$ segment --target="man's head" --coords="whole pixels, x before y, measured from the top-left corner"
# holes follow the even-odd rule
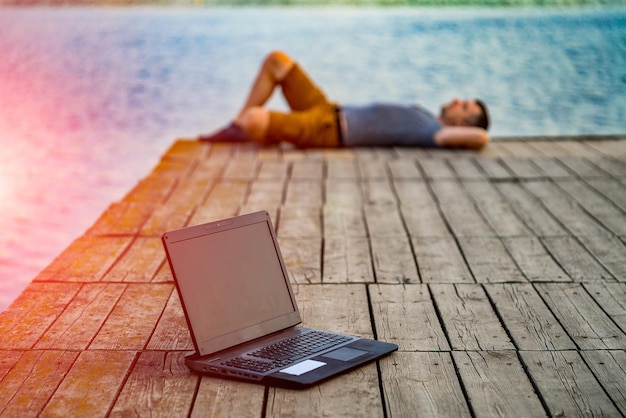
[[[479,99],[461,100],[456,98],[449,103],[442,106],[439,118],[444,125],[453,126],[471,126],[480,127],[487,130],[489,126],[489,116],[486,104]]]

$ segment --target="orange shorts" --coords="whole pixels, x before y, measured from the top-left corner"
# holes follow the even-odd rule
[[[292,112],[285,112],[271,111],[268,130],[265,140],[266,145],[283,141],[289,142],[300,148],[333,148],[341,146],[337,116],[338,104],[328,101],[325,95],[313,82],[300,66],[296,63],[280,83],[283,94]]]

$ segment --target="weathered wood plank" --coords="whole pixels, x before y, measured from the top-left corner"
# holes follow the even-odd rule
[[[497,181],[509,180],[513,178],[512,174],[502,162],[499,158],[487,159],[482,159],[476,159],[477,163],[486,174],[489,179]]]
[[[262,181],[273,180],[278,183],[284,183],[288,176],[291,164],[288,161],[272,159],[266,160],[261,160],[260,167],[258,172],[257,181]]]
[[[31,349],[48,328],[61,314],[67,305],[81,288],[81,284],[71,283],[42,283],[34,282],[27,287],[7,309],[0,313],[0,349]]]
[[[295,180],[321,180],[324,176],[324,161],[315,159],[305,159],[307,160],[294,161],[292,164],[291,178]]]
[[[152,237],[138,237],[132,244],[128,250],[104,277],[102,281],[121,282],[150,282],[162,264],[165,260],[165,253],[160,238]]]
[[[78,416],[101,417],[105,416],[115,400],[117,392],[122,385],[125,377],[136,355],[134,351],[94,351],[88,350],[80,353],[75,363],[42,412],[42,416]]]
[[[474,283],[474,279],[460,251],[456,241],[450,237],[413,237],[412,242],[416,257],[418,267],[421,278],[424,283]]]
[[[285,184],[285,180],[279,179],[281,180],[258,180],[252,183],[246,201],[246,206],[251,207],[265,208],[276,208],[280,207],[282,203]],[[220,204],[222,200],[221,198],[210,196],[211,203],[216,204]],[[240,193],[237,198],[241,198],[245,194],[245,190],[243,188],[237,191]],[[235,203],[237,199],[233,199],[232,202]]]
[[[111,415],[118,416],[140,415],[146,411],[150,411],[150,415],[166,417],[171,415],[174,410],[177,414],[185,415],[190,411],[199,377],[192,374],[184,363],[184,358],[187,353],[181,352],[157,352],[142,352],[139,356],[112,409]]]
[[[503,238],[502,241],[523,273],[526,278],[531,281],[570,281],[571,279],[563,269],[559,266],[548,252],[539,239],[535,237],[520,236]]]
[[[607,231],[598,222],[581,209],[579,205],[565,196],[562,192],[557,189],[553,183],[543,182],[524,182],[525,188],[535,195],[548,210],[574,235],[604,235]]]
[[[250,156],[246,158],[233,158],[228,161],[223,171],[222,176],[223,179],[235,181],[249,181],[256,178],[260,163],[258,160]]]
[[[153,284],[129,284],[127,288],[98,333],[90,345],[88,349],[117,350],[140,350],[144,348],[148,341],[173,289],[173,284]]]
[[[608,179],[591,179],[587,180],[587,184],[591,185],[594,189],[600,193],[623,211],[626,211],[626,186],[616,180],[606,178]]]
[[[69,247],[36,277],[35,281],[59,281],[92,282],[99,281],[129,246],[133,237],[96,237],[83,235],[75,240]]]
[[[626,351],[622,350],[608,351],[600,350],[598,351],[581,351],[582,356],[599,382],[623,415],[626,415]]]
[[[544,416],[545,412],[540,400],[534,392],[532,385],[517,357],[516,352],[512,351],[456,351],[452,353],[468,395],[472,409],[477,417],[508,416],[520,416],[537,417]]]
[[[298,206],[284,205],[281,210],[277,229],[277,233],[280,238],[321,238],[322,232],[321,208],[312,206]]]
[[[152,350],[167,350],[171,351],[176,350],[194,350],[193,344],[184,313],[177,291],[172,291],[164,310],[147,345],[147,349]]]
[[[568,170],[560,163],[558,159],[549,157],[541,157],[537,158],[533,158],[533,162],[545,176],[552,179],[565,179],[573,177],[572,172]]]
[[[609,201],[579,181],[556,181],[557,186],[568,193],[575,201],[610,231],[616,235],[626,235],[626,214],[621,210],[617,208]],[[626,190],[622,190],[622,195],[626,194]]]
[[[487,180],[485,173],[480,169],[476,163],[476,158],[471,158],[464,157],[460,158],[449,159],[448,163],[452,168],[455,173],[457,178],[467,180]]]
[[[391,357],[384,358],[380,361],[381,375],[387,408],[390,417],[471,417],[470,411],[457,378],[452,360],[449,353],[428,352],[422,353],[397,352]]]
[[[502,162],[510,172],[512,172],[514,177],[517,179],[529,180],[532,179],[541,179],[546,175],[533,163],[533,159],[529,158],[510,157],[506,157],[501,159]]]
[[[596,303],[580,284],[551,284],[543,283],[536,285],[540,294],[572,339],[580,349],[592,350],[621,349],[626,346],[626,336]]]
[[[388,160],[389,171],[392,178],[399,179],[411,179],[413,180],[422,178],[422,174],[418,168],[415,160],[406,158],[402,158],[398,159]]]
[[[496,237],[489,237],[474,236],[470,237],[458,237],[459,244],[471,271],[476,281],[480,283],[489,282],[523,282],[527,280],[526,278],[508,252],[500,239]]]
[[[8,417],[38,416],[65,376],[78,356],[78,352],[43,350],[32,350],[24,353],[1,381],[0,388],[0,415]],[[10,353],[2,353],[3,357],[12,355]]]
[[[563,227],[546,210],[541,204],[518,184],[508,183],[497,183],[496,187],[508,201],[510,205],[529,228],[538,236],[551,236],[566,235],[567,233]]]
[[[367,204],[363,207],[369,234],[376,237],[404,235],[406,234],[404,226],[400,215],[397,206],[386,204]]]
[[[432,284],[430,287],[453,350],[510,350],[515,349],[502,327],[498,318],[492,308],[483,288],[479,285],[473,284]]]
[[[142,203],[126,201],[112,203],[94,223],[95,224],[86,231],[85,235],[136,235],[152,213],[156,204],[155,202],[142,202]]]
[[[425,183],[416,181],[395,181],[394,185],[399,197],[400,203],[400,211],[405,225],[412,237],[447,237],[451,236],[450,232],[444,219],[430,193],[428,188]]]
[[[383,206],[387,205],[390,206],[397,205],[396,197],[390,181],[386,179],[367,179],[362,182],[363,201],[365,205],[378,205]]]
[[[441,325],[438,319],[434,305],[427,285],[416,284],[403,286],[393,285],[369,285],[369,290],[377,335],[379,339],[398,344],[400,351],[446,351],[450,349]]]
[[[540,297],[531,284],[486,284],[485,288],[490,298],[493,302],[499,315],[502,319],[508,332],[512,337],[517,348],[521,350],[569,350],[576,349],[576,346]]]
[[[377,283],[419,283],[419,276],[415,260],[409,241],[406,235],[398,235],[396,236],[382,236],[370,237],[370,242],[372,250],[372,255]]]
[[[244,181],[219,180],[210,191],[205,201],[197,209],[188,223],[190,225],[196,225],[233,216],[237,214],[240,207],[245,200],[248,191],[249,183]]]
[[[584,286],[596,302],[622,330],[626,330],[626,283],[585,283]]]
[[[360,206],[354,207],[337,206],[330,204],[323,206],[323,230],[325,236],[334,236],[336,235],[350,237],[367,237],[367,231],[363,214]]]
[[[324,239],[323,262],[323,276],[322,281],[325,283],[348,283],[353,282],[362,283],[374,281],[374,275],[370,253],[369,243],[367,237],[362,237],[327,235]]]
[[[626,281],[626,263],[623,261],[626,260],[626,246],[624,242],[618,238],[612,236],[608,235],[588,236],[577,237],[585,247],[613,277],[620,281]]]
[[[495,234],[491,228],[487,225],[459,183],[455,181],[437,181],[430,184],[435,195],[439,203],[440,208],[449,224],[456,236],[494,236]]]
[[[420,159],[419,164],[424,172],[424,177],[429,180],[452,179],[456,177],[454,172],[448,164],[446,160],[442,158],[435,159]]]
[[[262,411],[264,403],[264,395],[265,387],[256,384],[233,381],[209,377],[202,377],[190,416],[194,418],[216,417],[214,418],[231,417],[236,418],[257,416],[262,415]]]
[[[322,189],[323,186],[321,181],[307,180],[299,180],[291,178],[287,185],[286,193],[284,201],[284,205],[289,206],[306,206],[319,207],[322,203],[323,194]]]
[[[328,179],[350,179],[354,180],[359,178],[359,173],[357,165],[353,155],[351,159],[336,159],[332,158],[326,160],[327,168],[327,175]]]
[[[542,396],[551,416],[620,416],[619,412],[615,407],[598,382],[583,361],[578,352],[574,351],[524,351],[520,354]]]
[[[67,305],[63,312],[42,336],[35,346],[36,349],[51,349],[84,350],[96,335],[127,286],[123,284],[90,283],[85,285]]]
[[[544,244],[563,270],[575,281],[616,281],[609,272],[608,272],[584,249],[577,240],[572,237],[546,237],[540,239]]]
[[[362,203],[362,193],[360,184],[355,180],[334,179],[330,178],[326,180],[325,195],[324,204],[335,207],[343,207],[353,209],[360,206]]]
[[[321,283],[322,279],[321,266],[322,254],[322,242],[321,238],[279,238],[279,243],[284,261],[290,277],[291,281],[297,283]]]
[[[502,197],[494,186],[490,182],[465,181],[461,184],[470,194],[473,200],[483,216],[499,237],[527,235],[532,235],[532,233],[516,214],[507,201]]]

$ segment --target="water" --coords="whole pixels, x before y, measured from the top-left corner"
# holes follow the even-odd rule
[[[374,100],[418,102],[434,111],[452,97],[482,97],[491,107],[494,136],[602,134],[623,134],[626,115],[626,8],[575,9],[337,8],[144,8],[0,8],[0,252],[0,310],[5,308],[31,279],[90,225],[111,202],[120,199],[137,181],[148,173],[175,138],[192,136],[219,128],[237,111],[265,52],[281,48],[297,58],[331,97],[345,103],[364,103]],[[284,107],[277,98],[272,105]]]

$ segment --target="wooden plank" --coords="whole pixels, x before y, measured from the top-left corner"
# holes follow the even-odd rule
[[[555,187],[553,183],[543,182],[528,182],[524,184],[525,188],[535,195],[548,210],[574,235],[604,235],[607,231],[598,222],[581,209],[579,205],[567,197]]]
[[[473,236],[471,237],[459,237],[458,241],[462,251],[476,281],[480,283],[487,282],[523,282],[527,280],[526,278],[505,247],[500,238],[492,237]]]
[[[530,146],[528,142],[520,141],[508,140],[498,141],[497,143],[500,147],[504,149],[508,152],[508,156],[512,156],[520,158],[538,157],[543,155],[534,148]]]
[[[622,350],[608,351],[603,350],[601,351],[582,351],[581,354],[587,364],[604,389],[613,401],[615,405],[620,411],[622,415],[626,415],[626,351]]]
[[[322,242],[321,238],[290,238],[279,238],[279,244],[284,261],[292,282],[299,283],[321,283],[322,279],[321,266],[322,254],[321,256],[322,246]]]
[[[458,351],[452,353],[471,404],[472,409],[477,417],[508,416],[520,416],[537,417],[545,415],[542,404],[534,391],[531,383],[514,351]]]
[[[61,314],[66,306],[80,289],[81,285],[73,283],[40,283],[34,282],[27,287],[7,309],[0,313],[0,349],[31,349],[49,327]]]
[[[596,303],[580,284],[536,284],[538,291],[547,304],[580,349],[594,350],[623,349],[626,345],[626,335]]]
[[[621,210],[615,207],[612,203],[595,192],[580,181],[556,181],[557,186],[568,193],[577,203],[615,235],[626,235],[626,214]],[[626,195],[626,188],[624,188],[621,193]]]
[[[370,238],[375,275],[377,283],[419,283],[419,277],[416,264],[415,259],[410,247],[409,240],[405,235],[399,235],[395,236],[378,236]]]
[[[619,413],[594,376],[585,364],[577,351],[524,351],[520,354],[535,384],[539,390],[551,416],[619,416]]]
[[[115,350],[140,350],[144,348],[150,337],[173,289],[173,284],[130,284],[114,308],[99,332],[90,345],[88,349]]]
[[[516,179],[531,180],[531,179],[535,180],[543,178],[546,175],[533,163],[533,159],[529,158],[509,157],[500,159],[506,167],[513,175]]]
[[[416,353],[399,352],[380,360],[381,375],[387,408],[389,416],[398,417],[471,417],[470,411],[457,378],[453,362],[449,353],[430,352]]]
[[[180,138],[174,141],[168,150],[166,150],[165,155],[169,157],[176,158],[192,159],[197,158],[206,158],[209,150],[209,144],[194,140],[189,140]]]
[[[448,223],[456,236],[494,236],[495,234],[489,226],[485,222],[459,183],[455,181],[437,181],[430,184]]]
[[[78,416],[101,417],[105,416],[115,400],[116,395],[124,380],[136,355],[133,351],[88,351],[81,352],[77,360],[42,412],[42,416]]]
[[[546,237],[541,240],[563,270],[575,281],[615,281],[612,275],[595,260],[581,245],[575,238],[569,237]]]
[[[249,157],[247,158],[232,158],[227,163],[222,174],[222,178],[226,180],[237,181],[249,181],[256,178],[260,163],[255,158]]]
[[[519,218],[506,200],[502,197],[494,186],[490,182],[463,181],[463,186],[470,194],[473,200],[485,219],[491,226],[498,236],[503,237],[509,236],[532,235],[532,233],[524,223]]]
[[[333,236],[337,235],[349,237],[367,237],[367,232],[361,206],[353,207],[339,206],[328,204],[323,207],[323,230],[325,236]]]
[[[138,237],[133,243],[128,250],[104,277],[102,281],[137,282],[150,282],[166,258],[165,253],[160,238],[152,237]]]
[[[80,291],[67,305],[63,312],[42,336],[35,346],[36,349],[84,350],[96,335],[127,286],[123,284],[103,283],[90,283],[84,285]]]
[[[456,174],[456,177],[460,179],[471,180],[487,180],[485,173],[480,169],[476,163],[476,158],[457,158],[455,159],[449,159],[448,163]]]
[[[23,354],[23,351],[11,350],[0,350],[0,383],[5,377],[12,369],[19,360]],[[10,398],[3,397],[5,396],[0,396],[1,402],[0,400],[0,409],[4,403]],[[2,386],[0,384],[0,391],[2,390]],[[1,408],[0,411],[1,414]]]
[[[529,228],[538,236],[555,236],[568,234],[565,230],[543,206],[519,184],[507,183],[501,183],[494,185],[503,195],[508,201],[510,205]]]
[[[604,268],[614,277],[619,281],[626,281],[626,263],[623,262],[626,260],[626,246],[622,240],[607,234],[608,235],[588,236],[579,237],[579,239],[585,247]]]
[[[526,278],[531,281],[548,281],[552,282],[559,281],[570,281],[571,279],[567,274],[555,261],[537,237],[531,237],[520,236],[503,238],[502,241],[512,256],[516,264],[521,270]]]
[[[369,241],[366,237],[362,237],[327,235],[324,239],[323,262],[323,274],[322,281],[325,283],[348,283],[353,282],[362,283],[374,281],[374,275],[370,253]]]
[[[67,351],[41,350],[26,351],[1,381],[0,388],[0,415],[10,417],[38,416],[65,376],[78,356],[79,352]]]
[[[398,203],[390,181],[386,179],[375,179],[373,180],[365,180],[362,182],[363,200],[364,204],[369,205],[395,205]]]
[[[475,284],[432,284],[430,287],[438,310],[453,350],[512,350],[514,347],[501,325],[499,320],[492,308],[488,298],[482,286]]]
[[[184,314],[184,312],[177,291],[173,291],[168,300],[163,313],[159,320],[147,346],[148,350],[160,350],[164,351],[183,350],[189,351],[194,349],[193,343]]]
[[[285,184],[285,180],[257,180],[250,185],[250,189],[246,201],[246,205],[249,207],[256,207],[262,210],[265,208],[276,208],[280,207],[282,203]],[[237,199],[233,199],[232,202],[233,203],[244,195],[246,190],[238,190],[239,194]],[[220,204],[221,199],[211,197],[211,202],[214,204]]]
[[[36,281],[57,281],[94,282],[99,281],[126,250],[132,241],[132,237],[97,237],[83,235],[70,244],[52,263],[37,276]]]
[[[610,139],[606,140],[602,140],[590,141],[586,142],[587,145],[595,149],[604,155],[609,156],[614,156],[618,158],[624,158],[626,155],[626,143],[623,137],[616,140]]]
[[[327,175],[328,179],[332,179],[336,180],[341,179],[349,179],[354,180],[359,178],[359,173],[357,165],[354,157],[350,159],[327,159],[326,163],[327,169]]]
[[[152,202],[142,203],[126,201],[112,203],[94,223],[95,224],[86,231],[85,235],[136,235],[152,213],[156,204]]]
[[[303,415],[318,416],[332,415],[341,416],[349,415],[378,417],[384,415],[376,365],[372,363],[345,374],[341,375],[311,389],[296,391],[270,387],[268,391],[266,415],[290,417]],[[303,319],[304,326],[371,338],[373,334],[369,313],[366,289],[364,285],[295,285],[294,290]],[[345,303],[335,303],[340,299]]]
[[[507,168],[500,160],[495,158],[489,159],[481,158],[483,159],[476,159],[477,163],[486,174],[487,177],[491,180],[498,181],[509,180],[513,178],[512,174]]]
[[[456,241],[450,237],[412,237],[412,242],[416,257],[418,268],[423,283],[473,283],[474,280],[461,253]]]
[[[520,350],[572,350],[577,348],[531,284],[516,283],[514,284],[486,284],[485,288],[508,332],[512,337],[516,346]]]
[[[585,283],[584,286],[598,305],[602,307],[603,310],[622,330],[626,329],[626,283]]]
[[[427,285],[416,284],[402,286],[394,285],[377,285],[368,286],[371,302],[372,310],[378,338],[384,341],[393,342],[399,346],[399,351],[446,351],[450,350],[447,340],[440,323]]]
[[[265,387],[257,384],[240,382],[203,376],[200,383],[191,414],[191,418],[199,418],[212,417],[216,418],[229,417],[236,418],[256,416],[262,415],[262,411],[264,403],[264,395]]]
[[[411,179],[413,180],[422,178],[422,174],[418,168],[415,160],[407,158],[400,158],[398,159],[389,160],[388,163],[389,170],[392,178],[397,179]]]
[[[452,179],[456,177],[455,173],[447,163],[446,159],[439,158],[437,159],[421,159],[418,161],[420,166],[424,172],[424,178],[431,180]]]
[[[322,189],[323,185],[321,181],[307,180],[295,180],[291,178],[287,185],[287,189],[284,201],[284,205],[295,206],[306,206],[319,207],[322,203],[323,194]]]
[[[181,352],[160,352],[142,352],[134,366],[115,403],[111,412],[112,416],[124,416],[133,415],[140,411],[149,411],[151,416],[170,416],[174,412],[179,415],[185,415],[190,411],[199,377],[191,373],[184,363],[184,358],[187,353]]]
[[[377,237],[404,235],[406,234],[404,226],[400,215],[397,206],[384,204],[367,204],[363,207],[369,235]]]
[[[587,184],[591,185],[594,189],[600,193],[623,211],[626,211],[626,186],[623,184],[613,179],[591,179],[587,180]]]
[[[412,237],[447,237],[451,236],[449,229],[437,206],[437,204],[433,199],[426,184],[421,182],[413,182],[399,181],[393,183],[398,194],[400,202],[400,212],[405,225]]]
[[[533,158],[533,164],[536,165],[544,176],[553,179],[565,179],[572,178],[573,174],[562,165],[558,159],[549,157],[541,157],[537,158]]]
[[[305,160],[293,161],[292,166],[291,178],[295,180],[321,180],[324,176],[324,160],[310,160],[309,159]]]
[[[279,183],[283,183],[288,176],[291,164],[289,162],[282,160],[268,159],[270,160],[262,160],[260,163],[260,167],[258,172],[257,181],[259,180],[263,181],[272,180]]]
[[[214,186],[201,206],[198,207],[187,225],[197,225],[237,215],[239,209],[245,200],[248,191],[249,183],[245,181],[219,180]]]
[[[366,148],[360,148],[355,150],[357,167],[361,178],[364,179],[375,179],[388,178],[389,176],[386,161],[393,155],[393,151],[386,149],[380,149],[373,147],[368,147]]]
[[[589,159],[585,158],[575,157],[562,157],[558,159],[564,166],[578,177],[583,178],[605,177],[606,175],[599,167],[592,163]]]
[[[277,233],[280,238],[321,238],[322,234],[321,211],[321,207],[307,206],[298,206],[284,205],[281,210],[277,229]]]
[[[345,207],[353,209],[356,206],[361,206],[363,199],[360,184],[354,180],[346,180],[326,179],[325,198],[324,200],[325,204],[335,207]]]

